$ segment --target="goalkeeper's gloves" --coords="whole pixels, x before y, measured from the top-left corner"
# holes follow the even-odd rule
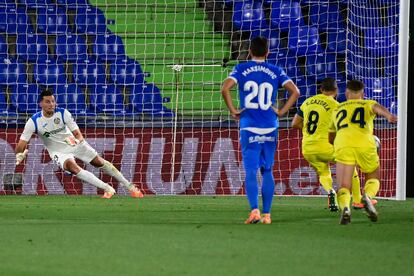
[[[16,154],[16,165],[19,165],[26,157],[28,153],[28,151],[26,148],[23,152],[19,153]]]

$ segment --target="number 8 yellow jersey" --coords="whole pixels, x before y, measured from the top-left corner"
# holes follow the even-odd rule
[[[303,136],[302,143],[302,152],[310,154],[332,151],[332,146],[329,142],[329,132],[335,132],[329,130],[332,122],[332,113],[339,104],[333,97],[322,94],[318,94],[305,100],[303,104],[301,105],[299,114],[303,119],[303,127],[302,132]]]
[[[374,100],[352,99],[339,104],[332,114],[333,122],[332,129],[336,131],[336,135],[334,143],[335,150],[347,147],[354,148],[376,148],[375,140],[373,136],[374,122],[376,115],[371,108],[378,103]]]

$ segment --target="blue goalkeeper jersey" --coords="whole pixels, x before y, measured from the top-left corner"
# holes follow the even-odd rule
[[[276,103],[278,88],[283,86],[287,82],[291,80],[280,67],[265,62],[252,60],[252,61],[241,63],[235,66],[229,77],[233,79],[238,85],[240,104],[240,108],[243,110],[240,116],[240,128],[278,128],[278,119],[276,114],[272,107]]]

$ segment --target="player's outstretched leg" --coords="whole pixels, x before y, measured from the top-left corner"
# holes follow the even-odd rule
[[[349,208],[347,207],[345,207],[342,211],[340,222],[341,225],[346,225],[350,223],[351,221],[351,212]]]
[[[275,187],[273,175],[271,169],[263,169],[262,171],[261,169],[262,175],[262,193],[263,209],[261,222],[264,224],[271,224],[271,216],[270,214],[272,202],[274,194]]]
[[[379,180],[374,178],[369,178],[366,182],[364,189],[364,194],[362,198],[362,201],[364,205],[365,211],[367,212],[367,216],[369,217],[371,221],[376,222],[378,219],[378,214],[373,204],[372,203],[371,198],[375,196],[376,195],[378,191],[380,186],[380,182]]]
[[[137,198],[141,198],[144,196],[142,192],[125,178],[119,170],[111,163],[103,158],[98,157],[91,161],[92,166],[93,165],[99,168],[105,172],[107,174],[113,177],[123,186],[128,190],[131,196],[132,197]]]
[[[257,170],[246,170],[246,176],[245,187],[248,200],[250,205],[251,211],[249,217],[245,222],[245,224],[254,224],[260,222],[261,218],[260,216],[260,212],[258,208],[258,191],[257,174]]]
[[[331,212],[335,212],[339,211],[339,209],[337,201],[337,196],[335,190],[333,189],[332,182],[332,178],[330,170],[328,166],[326,164],[326,169],[322,172],[320,172],[320,175],[319,180],[322,186],[328,194],[328,208]]]
[[[361,201],[362,196],[361,194],[360,181],[358,173],[356,167],[355,169],[352,180],[352,207],[355,209],[360,209],[364,208],[364,207]]]

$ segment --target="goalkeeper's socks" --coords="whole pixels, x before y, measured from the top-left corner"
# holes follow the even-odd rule
[[[345,188],[340,188],[338,192],[337,193],[337,198],[339,206],[341,210],[345,210],[343,209],[346,208],[350,209],[350,193],[349,189]]]
[[[109,185],[98,178],[92,173],[86,170],[83,170],[83,169],[75,176],[79,179],[83,181],[93,185],[106,191],[114,191],[114,189]]]
[[[245,187],[246,193],[250,206],[251,210],[259,208],[258,207],[258,189],[257,174],[257,170],[246,170],[246,176]]]
[[[362,203],[361,202],[361,196],[362,198],[360,187],[360,180],[356,168],[354,171],[354,174],[352,178],[352,195],[353,203],[358,204]]]
[[[263,209],[263,213],[268,214],[270,213],[275,187],[273,175],[271,169],[267,169],[269,170],[263,170],[262,173],[262,180],[263,178],[262,185],[262,193]]]
[[[121,185],[125,187],[129,190],[133,189],[135,186],[126,179],[125,178],[119,170],[111,163],[105,160],[104,163],[104,165],[99,169],[101,169],[107,174],[115,178]]]
[[[380,182],[378,179],[372,178],[366,181],[364,189],[364,194],[365,194],[371,198],[375,197],[379,190],[380,186]]]

